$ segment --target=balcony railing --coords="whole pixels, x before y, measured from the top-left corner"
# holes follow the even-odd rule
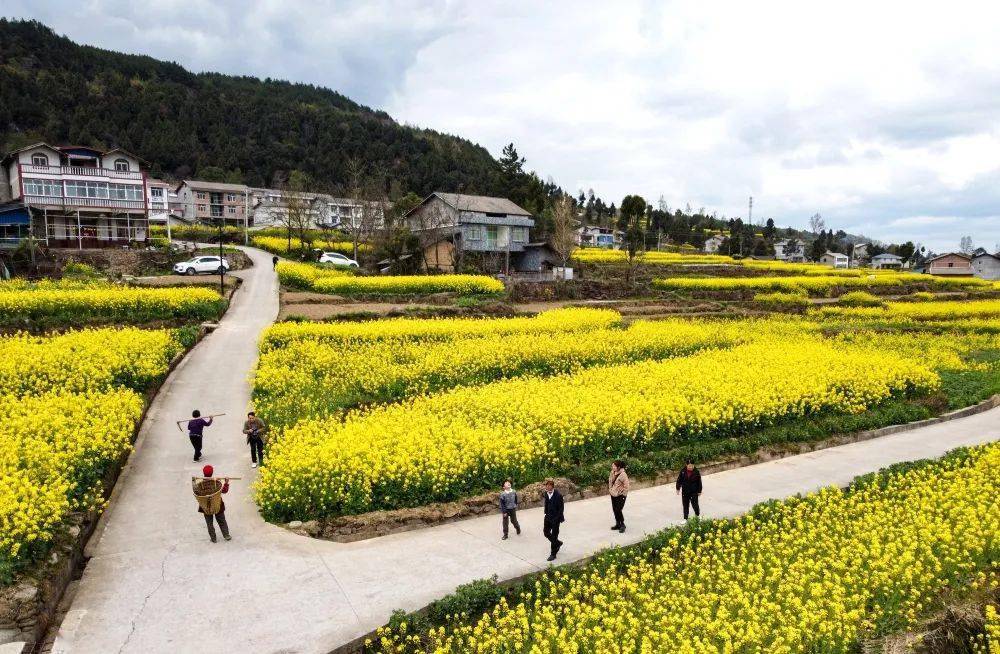
[[[33,205],[40,205],[73,207],[142,210],[146,210],[146,204],[144,200],[121,200],[106,198],[91,198],[25,195],[23,199],[26,204]]]
[[[141,180],[143,176],[141,171],[119,171],[112,169],[78,166],[56,166],[25,164],[21,164],[20,168],[23,174],[65,175],[91,177],[106,177],[120,179]]]

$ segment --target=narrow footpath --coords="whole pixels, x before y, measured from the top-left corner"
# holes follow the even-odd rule
[[[262,521],[252,501],[250,487],[255,475],[241,429],[250,398],[249,382],[260,334],[278,313],[277,283],[267,252],[245,249],[256,265],[239,275],[245,280],[218,329],[198,344],[172,373],[151,406],[134,451],[100,527],[88,546],[89,563],[52,649],[59,654],[230,652],[262,653],[327,652],[381,625],[395,608],[416,609],[470,581],[493,575],[505,580],[546,567],[547,545],[541,534],[541,509],[525,510],[519,514],[524,533],[501,543],[498,515],[348,544],[331,543],[298,536]],[[702,506],[705,517],[734,517],[758,502],[848,482],[854,477],[900,461],[937,456],[956,447],[1000,439],[1000,408],[973,416],[880,438],[706,476]],[[670,486],[633,491],[626,506],[627,534],[609,531],[612,518],[607,497],[568,503],[561,538],[566,542],[557,563],[574,561],[607,546],[634,543],[644,535],[681,522],[679,500]],[[225,499],[233,541],[211,544],[190,489],[190,477],[199,474],[203,463],[212,463],[218,475],[241,476]],[[205,413],[227,413],[206,430],[203,460],[195,465],[187,436],[174,424],[196,408]]]

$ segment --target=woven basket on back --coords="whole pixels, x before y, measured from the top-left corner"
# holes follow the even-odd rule
[[[222,492],[223,484],[222,480],[216,479],[202,479],[199,481],[193,481],[193,488],[194,494],[202,511],[207,515],[215,515],[221,510],[222,504]]]

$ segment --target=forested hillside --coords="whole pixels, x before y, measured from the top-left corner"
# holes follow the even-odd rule
[[[209,73],[196,75],[173,63],[76,44],[39,23],[0,19],[0,149],[7,150],[36,141],[124,147],[150,161],[154,171],[179,178],[202,174],[255,185],[271,185],[276,174],[298,169],[310,175],[320,187],[336,192],[347,180],[347,163],[353,158],[373,169],[381,167],[397,189],[423,194],[436,190],[494,193],[504,191],[497,163],[485,148],[451,135],[400,125],[384,112],[364,107],[333,91],[310,85]]]

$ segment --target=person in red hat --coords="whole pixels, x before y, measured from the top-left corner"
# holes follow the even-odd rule
[[[214,514],[207,513],[202,507],[200,501],[198,511],[204,515],[205,520],[210,538],[213,543],[217,541],[216,533],[213,522],[213,517],[220,527],[223,537],[227,541],[231,540],[227,522],[225,516],[225,505],[223,500],[220,509]],[[207,481],[214,481],[213,477],[214,469],[210,464],[203,467],[203,480],[194,480],[194,489],[196,496],[198,495],[199,485]],[[224,495],[229,489],[229,479],[224,477],[224,481],[221,491]]]

